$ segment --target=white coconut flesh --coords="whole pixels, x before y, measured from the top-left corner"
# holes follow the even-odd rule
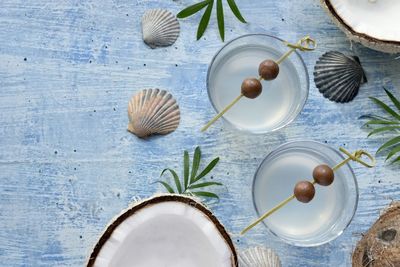
[[[122,221],[113,231],[101,248],[95,259],[93,266],[98,267],[183,267],[230,267],[235,266],[233,262],[233,252],[230,246],[215,224],[205,213],[190,205],[182,202],[171,201],[148,205]]]
[[[383,41],[391,41],[400,42],[400,0],[329,0],[329,1],[339,17],[354,31]]]

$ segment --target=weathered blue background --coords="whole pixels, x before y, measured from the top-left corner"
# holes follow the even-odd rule
[[[309,33],[320,42],[318,51],[303,55],[311,74],[316,58],[327,50],[337,50],[359,55],[368,75],[369,83],[363,86],[357,98],[351,104],[341,105],[324,100],[311,82],[310,97],[300,117],[290,126],[276,133],[256,136],[249,136],[226,129],[220,121],[205,134],[198,130],[214,113],[208,99],[205,86],[206,71],[212,56],[223,45],[219,39],[214,18],[204,38],[196,43],[195,36],[199,16],[181,22],[182,33],[173,47],[151,50],[141,40],[140,18],[145,10],[151,8],[167,8],[176,13],[194,0],[166,1],[113,0],[103,1],[60,0],[56,1],[32,0],[1,0],[0,7],[0,266],[82,266],[93,245],[110,219],[138,197],[145,198],[163,189],[152,183],[164,167],[180,168],[184,149],[192,150],[196,145],[201,145],[206,160],[219,155],[222,160],[213,173],[215,178],[227,185],[218,191],[222,198],[220,204],[212,207],[216,214],[232,233],[238,233],[255,215],[251,199],[251,183],[254,172],[265,155],[281,143],[299,139],[310,139],[327,143],[333,147],[344,146],[350,149],[364,148],[373,152],[384,139],[378,138],[367,139],[358,117],[363,114],[378,111],[366,97],[372,95],[384,98],[383,83],[399,95],[400,81],[400,61],[393,55],[387,55],[364,48],[350,43],[325,14],[316,0],[295,1],[287,0],[262,0],[237,2],[249,23],[242,25],[227,11],[227,40],[243,34],[264,32],[294,41]],[[379,166],[371,171],[354,164],[361,190],[359,206],[355,219],[345,233],[335,241],[317,248],[297,248],[282,243],[260,226],[244,237],[233,234],[234,243],[240,248],[256,245],[267,245],[277,251],[285,266],[351,266],[350,256],[356,242],[375,220],[380,210],[392,200],[400,198],[399,167],[385,165],[382,157],[378,157]],[[126,131],[127,120],[126,111],[128,98],[139,89],[157,87],[169,90],[176,96],[182,110],[182,121],[177,131],[167,136],[141,140]]]

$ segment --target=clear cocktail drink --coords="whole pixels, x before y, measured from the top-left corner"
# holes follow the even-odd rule
[[[335,172],[334,182],[329,186],[315,185],[316,191],[314,199],[307,204],[294,200],[289,203],[263,221],[270,231],[288,243],[301,246],[313,246],[325,243],[339,236],[350,222],[355,212],[358,198],[357,184],[353,173],[349,165],[345,165]],[[335,165],[343,160],[343,155],[326,145],[315,142],[305,141],[288,143],[280,147],[270,154],[263,162],[256,173],[253,185],[253,199],[256,210],[259,216],[271,209],[287,197],[293,194],[294,185],[299,181],[312,179],[312,172],[317,165],[324,164],[331,166]]]
[[[308,76],[303,62],[297,53],[294,53],[280,64],[280,71],[278,76],[275,80],[269,81],[262,81],[263,86],[263,90],[260,96],[255,99],[243,98],[237,103],[223,116],[225,120],[235,127],[239,129],[255,133],[263,133],[272,131],[283,127],[295,119],[302,109],[308,96]],[[266,59],[278,60],[289,48],[280,40],[274,37],[263,35],[250,35],[241,37],[227,44],[215,57],[210,67],[208,75],[208,90],[211,101],[218,113],[240,94],[240,87],[244,79],[250,77],[256,77],[258,74],[258,67],[261,62]]]

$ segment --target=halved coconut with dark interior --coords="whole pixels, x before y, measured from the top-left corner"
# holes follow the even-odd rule
[[[112,221],[100,238],[89,258],[87,267],[147,267],[162,266],[185,267],[230,267],[237,266],[237,254],[232,241],[225,229],[212,212],[199,202],[189,197],[178,195],[160,195],[141,202],[126,210]]]
[[[370,48],[384,52],[395,53],[400,52],[400,26],[399,28],[400,1],[394,0],[320,0],[323,6],[336,24],[342,29],[351,40],[358,42]]]

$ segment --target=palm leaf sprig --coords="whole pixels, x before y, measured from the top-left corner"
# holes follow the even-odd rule
[[[211,186],[222,186],[222,184],[218,182],[208,181],[204,181],[205,176],[210,173],[212,169],[216,166],[219,161],[218,157],[212,160],[203,170],[199,172],[200,165],[201,161],[201,151],[199,147],[196,147],[194,152],[191,170],[190,167],[190,162],[189,155],[188,151],[184,151],[183,167],[183,179],[180,179],[177,173],[173,169],[167,168],[162,171],[160,177],[161,177],[167,172],[171,174],[173,179],[173,183],[172,185],[164,181],[156,181],[161,184],[162,184],[169,193],[176,193],[188,195],[192,195],[201,197],[219,199],[218,195],[214,193],[207,191],[207,188]]]
[[[223,42],[225,38],[225,32],[224,9],[222,0],[206,0],[201,2],[200,2],[190,6],[184,9],[177,14],[177,17],[181,19],[189,17],[204,9],[205,9],[198,26],[197,35],[197,40],[199,40],[204,34],[209,24],[210,19],[212,11],[214,6],[214,2],[216,1],[216,7],[217,19],[218,27],[221,38]],[[235,1],[236,0],[226,0],[232,12],[241,23],[247,23],[240,11]]]
[[[372,128],[368,136],[369,137],[375,135],[382,134],[391,133],[395,135],[379,147],[376,153],[380,153],[384,151],[387,151],[386,161],[397,155],[391,163],[400,162],[400,156],[397,156],[400,153],[400,102],[391,92],[384,88],[386,93],[394,107],[393,108],[387,104],[380,100],[374,97],[369,97],[385,114],[384,116],[378,115],[365,115],[360,118],[369,120],[363,125]]]

